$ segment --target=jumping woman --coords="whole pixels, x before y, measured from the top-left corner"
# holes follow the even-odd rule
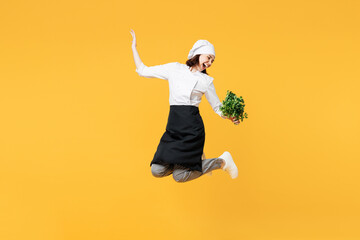
[[[188,59],[185,64],[174,62],[149,67],[144,65],[140,58],[136,48],[137,46],[135,32],[131,29],[132,41],[132,49],[137,72],[140,76],[150,78],[157,78],[167,80],[169,84],[169,93],[170,110],[166,130],[162,137],[152,160],[150,164],[152,175],[156,177],[164,177],[172,174],[176,182],[186,182],[197,178],[205,174],[209,174],[216,169],[221,169],[229,173],[230,177],[234,179],[238,176],[238,169],[234,162],[230,153],[226,151],[220,156],[216,158],[205,159],[203,151],[205,140],[205,133],[203,121],[200,115],[198,107],[204,94],[214,111],[221,117],[225,119],[229,119],[237,125],[240,122],[234,118],[229,118],[222,115],[220,108],[222,104],[219,99],[216,93],[213,82],[214,78],[209,76],[206,71],[213,64],[215,57],[215,53],[214,46],[206,40],[198,40],[193,46],[188,55]]]

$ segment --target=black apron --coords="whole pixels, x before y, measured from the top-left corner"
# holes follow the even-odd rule
[[[205,140],[205,133],[203,121],[200,115],[198,107],[189,105],[170,105],[170,110],[168,118],[168,121],[165,132],[161,138],[153,159],[150,164],[150,166],[154,163],[164,165],[168,164],[173,167],[177,164],[190,169],[202,172],[202,157]]]

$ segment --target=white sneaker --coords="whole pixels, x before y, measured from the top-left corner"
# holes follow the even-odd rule
[[[219,158],[223,159],[225,162],[225,164],[222,169],[230,174],[231,178],[234,179],[238,177],[238,170],[236,164],[235,164],[231,155],[229,152],[225,151],[222,155],[217,158]]]

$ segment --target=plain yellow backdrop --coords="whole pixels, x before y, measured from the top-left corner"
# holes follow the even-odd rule
[[[353,240],[360,239],[360,162],[359,92],[360,68],[360,4],[357,0],[269,1],[159,1],[66,1],[1,1],[0,6],[0,234],[0,240],[144,239],[283,240]],[[216,61],[208,71],[213,78],[218,96],[223,101],[227,89],[244,98],[249,117],[237,126],[217,116],[204,96],[200,108],[206,131],[205,153],[207,157],[217,157],[227,150],[231,152],[239,168],[239,178],[234,180],[221,170],[186,183],[176,183],[171,176],[164,178],[153,178],[149,165],[165,128],[169,109],[168,86],[165,80],[140,77],[136,72],[132,54],[130,29],[134,29],[138,40],[138,51],[144,64],[151,66],[175,61],[185,63],[188,52],[197,39],[206,39],[215,45]]]

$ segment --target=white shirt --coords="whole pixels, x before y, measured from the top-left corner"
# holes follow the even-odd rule
[[[198,71],[196,72],[191,72],[188,65],[177,62],[172,62],[170,63],[148,67],[141,63],[141,66],[135,71],[141,76],[149,78],[158,78],[168,80],[169,84],[169,99],[170,105],[191,105],[199,107],[203,93],[214,110],[219,116],[222,116],[220,109],[222,105],[216,93],[213,82],[214,78]]]

